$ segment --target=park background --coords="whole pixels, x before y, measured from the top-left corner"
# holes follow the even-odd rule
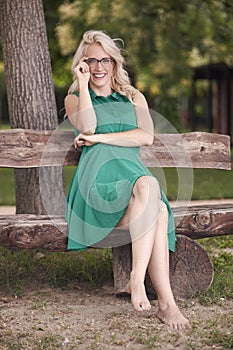
[[[124,41],[123,51],[132,83],[144,93],[151,108],[159,113],[172,123],[179,132],[198,130],[213,132],[221,132],[232,136],[233,117],[232,78],[233,58],[232,51],[233,5],[232,1],[171,1],[150,0],[145,2],[141,1],[123,0],[111,2],[105,0],[85,1],[70,1],[43,1],[57,108],[57,116],[60,123],[64,117],[63,100],[72,81],[70,69],[73,55],[84,31],[91,29],[105,30],[111,37],[120,38]],[[91,290],[112,282],[111,252],[107,250],[78,254],[46,253],[41,255],[37,252],[11,252],[2,248],[0,270],[0,294],[22,298],[27,294],[30,286],[33,290],[48,287],[54,292],[57,288],[73,290],[86,288]],[[143,331],[138,331],[137,335],[131,335],[138,349],[161,348],[161,340],[165,341],[167,347],[180,341],[184,349],[213,348],[232,349],[232,321],[225,311],[233,306],[223,302],[232,300],[233,293],[232,288],[232,240],[229,236],[224,238],[205,239],[202,243],[210,253],[215,267],[215,279],[209,291],[203,294],[195,301],[205,307],[206,313],[211,304],[216,310],[220,307],[219,313],[215,313],[212,323],[208,320],[206,327],[196,325],[195,332],[184,338],[171,336],[163,339],[164,334],[155,336]],[[233,180],[232,171],[194,169],[193,199],[233,199]],[[0,205],[15,205],[14,180],[13,169],[0,169]],[[10,128],[9,121],[2,49],[0,55],[0,128]],[[17,332],[10,331],[6,334],[3,330],[4,338],[1,349],[26,349],[34,336],[29,332],[23,337]],[[50,329],[35,340],[34,349],[61,349],[62,338]],[[177,193],[177,174],[175,169],[164,169],[167,183],[167,195],[170,200],[175,200]],[[106,349],[124,349],[126,345],[111,337]],[[89,344],[96,344],[97,338],[101,345],[95,345],[95,349],[104,349],[104,342],[99,334],[92,337],[89,334]],[[68,167],[65,171],[65,183],[67,189],[74,170]],[[44,296],[39,301],[42,311],[46,312],[46,305],[42,305]],[[115,328],[122,332],[119,323]],[[85,344],[85,339],[79,340],[80,344]],[[196,335],[199,342],[195,348]],[[224,321],[222,313],[226,316]]]
[[[102,29],[115,38],[121,38],[123,42],[123,51],[132,83],[144,93],[151,109],[156,111],[172,123],[178,132],[192,131],[197,130],[222,133],[230,135],[233,141],[233,81],[232,28],[233,24],[232,1],[169,1],[120,1],[110,2],[105,0],[89,1],[59,1],[43,1],[56,101],[58,118],[61,123],[64,118],[64,98],[72,81],[72,77],[70,69],[73,55],[84,32],[90,29]],[[195,170],[195,184],[192,199],[221,198],[233,198],[232,173],[221,171]],[[0,205],[13,205],[15,200],[13,181],[13,170],[1,170],[1,184]],[[9,121],[3,59],[1,49],[0,54],[0,128],[9,128]],[[173,201],[176,197],[176,181],[169,181],[176,177],[176,172],[168,169],[167,174],[168,197]],[[66,169],[65,174],[67,187],[73,173],[73,169]]]

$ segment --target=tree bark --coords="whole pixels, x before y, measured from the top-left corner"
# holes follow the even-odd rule
[[[49,129],[55,129],[58,123],[57,112],[54,92],[45,21],[44,16],[43,4],[42,0],[0,0],[0,21],[7,90],[9,110],[10,122],[12,128],[19,128],[40,130]],[[16,213],[59,214],[64,214],[64,189],[62,172],[59,166],[53,169],[47,168],[42,172],[38,169],[15,169],[16,199]],[[41,183],[46,183],[46,192],[41,194]],[[50,201],[50,198],[56,198],[56,201]]]

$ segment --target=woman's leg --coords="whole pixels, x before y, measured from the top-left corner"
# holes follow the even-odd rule
[[[146,271],[150,260],[154,244],[156,223],[158,219],[160,210],[159,206],[160,198],[160,188],[156,178],[143,176],[137,180],[133,190],[133,199],[127,211],[127,215],[128,227],[131,235],[132,245],[132,269],[129,283],[126,289],[131,295],[131,301],[134,307],[138,311],[149,310],[151,307],[148,299],[146,295],[145,287],[144,283]]]
[[[125,215],[118,226],[124,225],[124,229],[128,226],[132,239],[132,268],[130,280],[126,287],[126,291],[131,294],[131,300],[134,307],[137,311],[150,310],[150,305],[146,293],[144,283],[145,275],[147,267],[153,284],[158,296],[159,308],[157,315],[163,322],[172,327],[178,329],[189,328],[189,323],[182,315],[177,307],[171,290],[169,278],[169,258],[167,234],[167,223],[168,217],[166,205],[160,199],[160,188],[155,178],[149,177],[140,177],[134,186],[133,197]]]
[[[180,330],[190,328],[190,325],[188,321],[182,314],[179,310],[175,302],[171,288],[170,284],[169,275],[169,258],[168,243],[167,232],[168,214],[166,205],[161,201],[161,206],[162,208],[158,222],[156,232],[154,239],[153,247],[150,260],[148,267],[148,271],[153,285],[157,294],[158,299],[159,309],[157,316],[161,321],[173,328]]]

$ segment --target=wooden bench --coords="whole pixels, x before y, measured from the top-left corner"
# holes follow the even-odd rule
[[[174,295],[185,298],[197,295],[201,291],[208,289],[213,279],[213,267],[208,255],[196,240],[200,238],[231,234],[233,233],[233,205],[219,205],[197,206],[175,206],[173,210],[176,224],[177,238],[177,248],[175,253],[170,253],[170,279]],[[153,146],[141,148],[141,158],[147,167],[203,168],[231,170],[230,145],[230,138],[226,135],[211,134],[202,132],[180,134],[161,134],[155,136]],[[75,150],[72,144],[74,136],[72,131],[41,131],[17,129],[13,130],[0,131],[0,167],[24,168],[65,165],[77,165],[81,153],[81,149]],[[0,216],[0,245],[12,249],[36,249],[52,251],[66,251],[67,237],[67,225],[63,216],[55,215],[41,215],[20,214],[16,215]],[[113,265],[114,285],[116,294],[120,295],[129,277],[131,266],[131,249],[129,233],[115,230],[95,247],[113,247]],[[151,287],[148,277],[146,283],[149,292]]]

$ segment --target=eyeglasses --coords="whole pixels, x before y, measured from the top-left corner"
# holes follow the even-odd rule
[[[89,58],[83,61],[86,63],[90,66],[93,67],[95,67],[99,64],[97,63],[101,63],[102,66],[107,67],[113,62],[114,62],[113,58],[109,57],[105,57],[99,60],[95,58]]]

